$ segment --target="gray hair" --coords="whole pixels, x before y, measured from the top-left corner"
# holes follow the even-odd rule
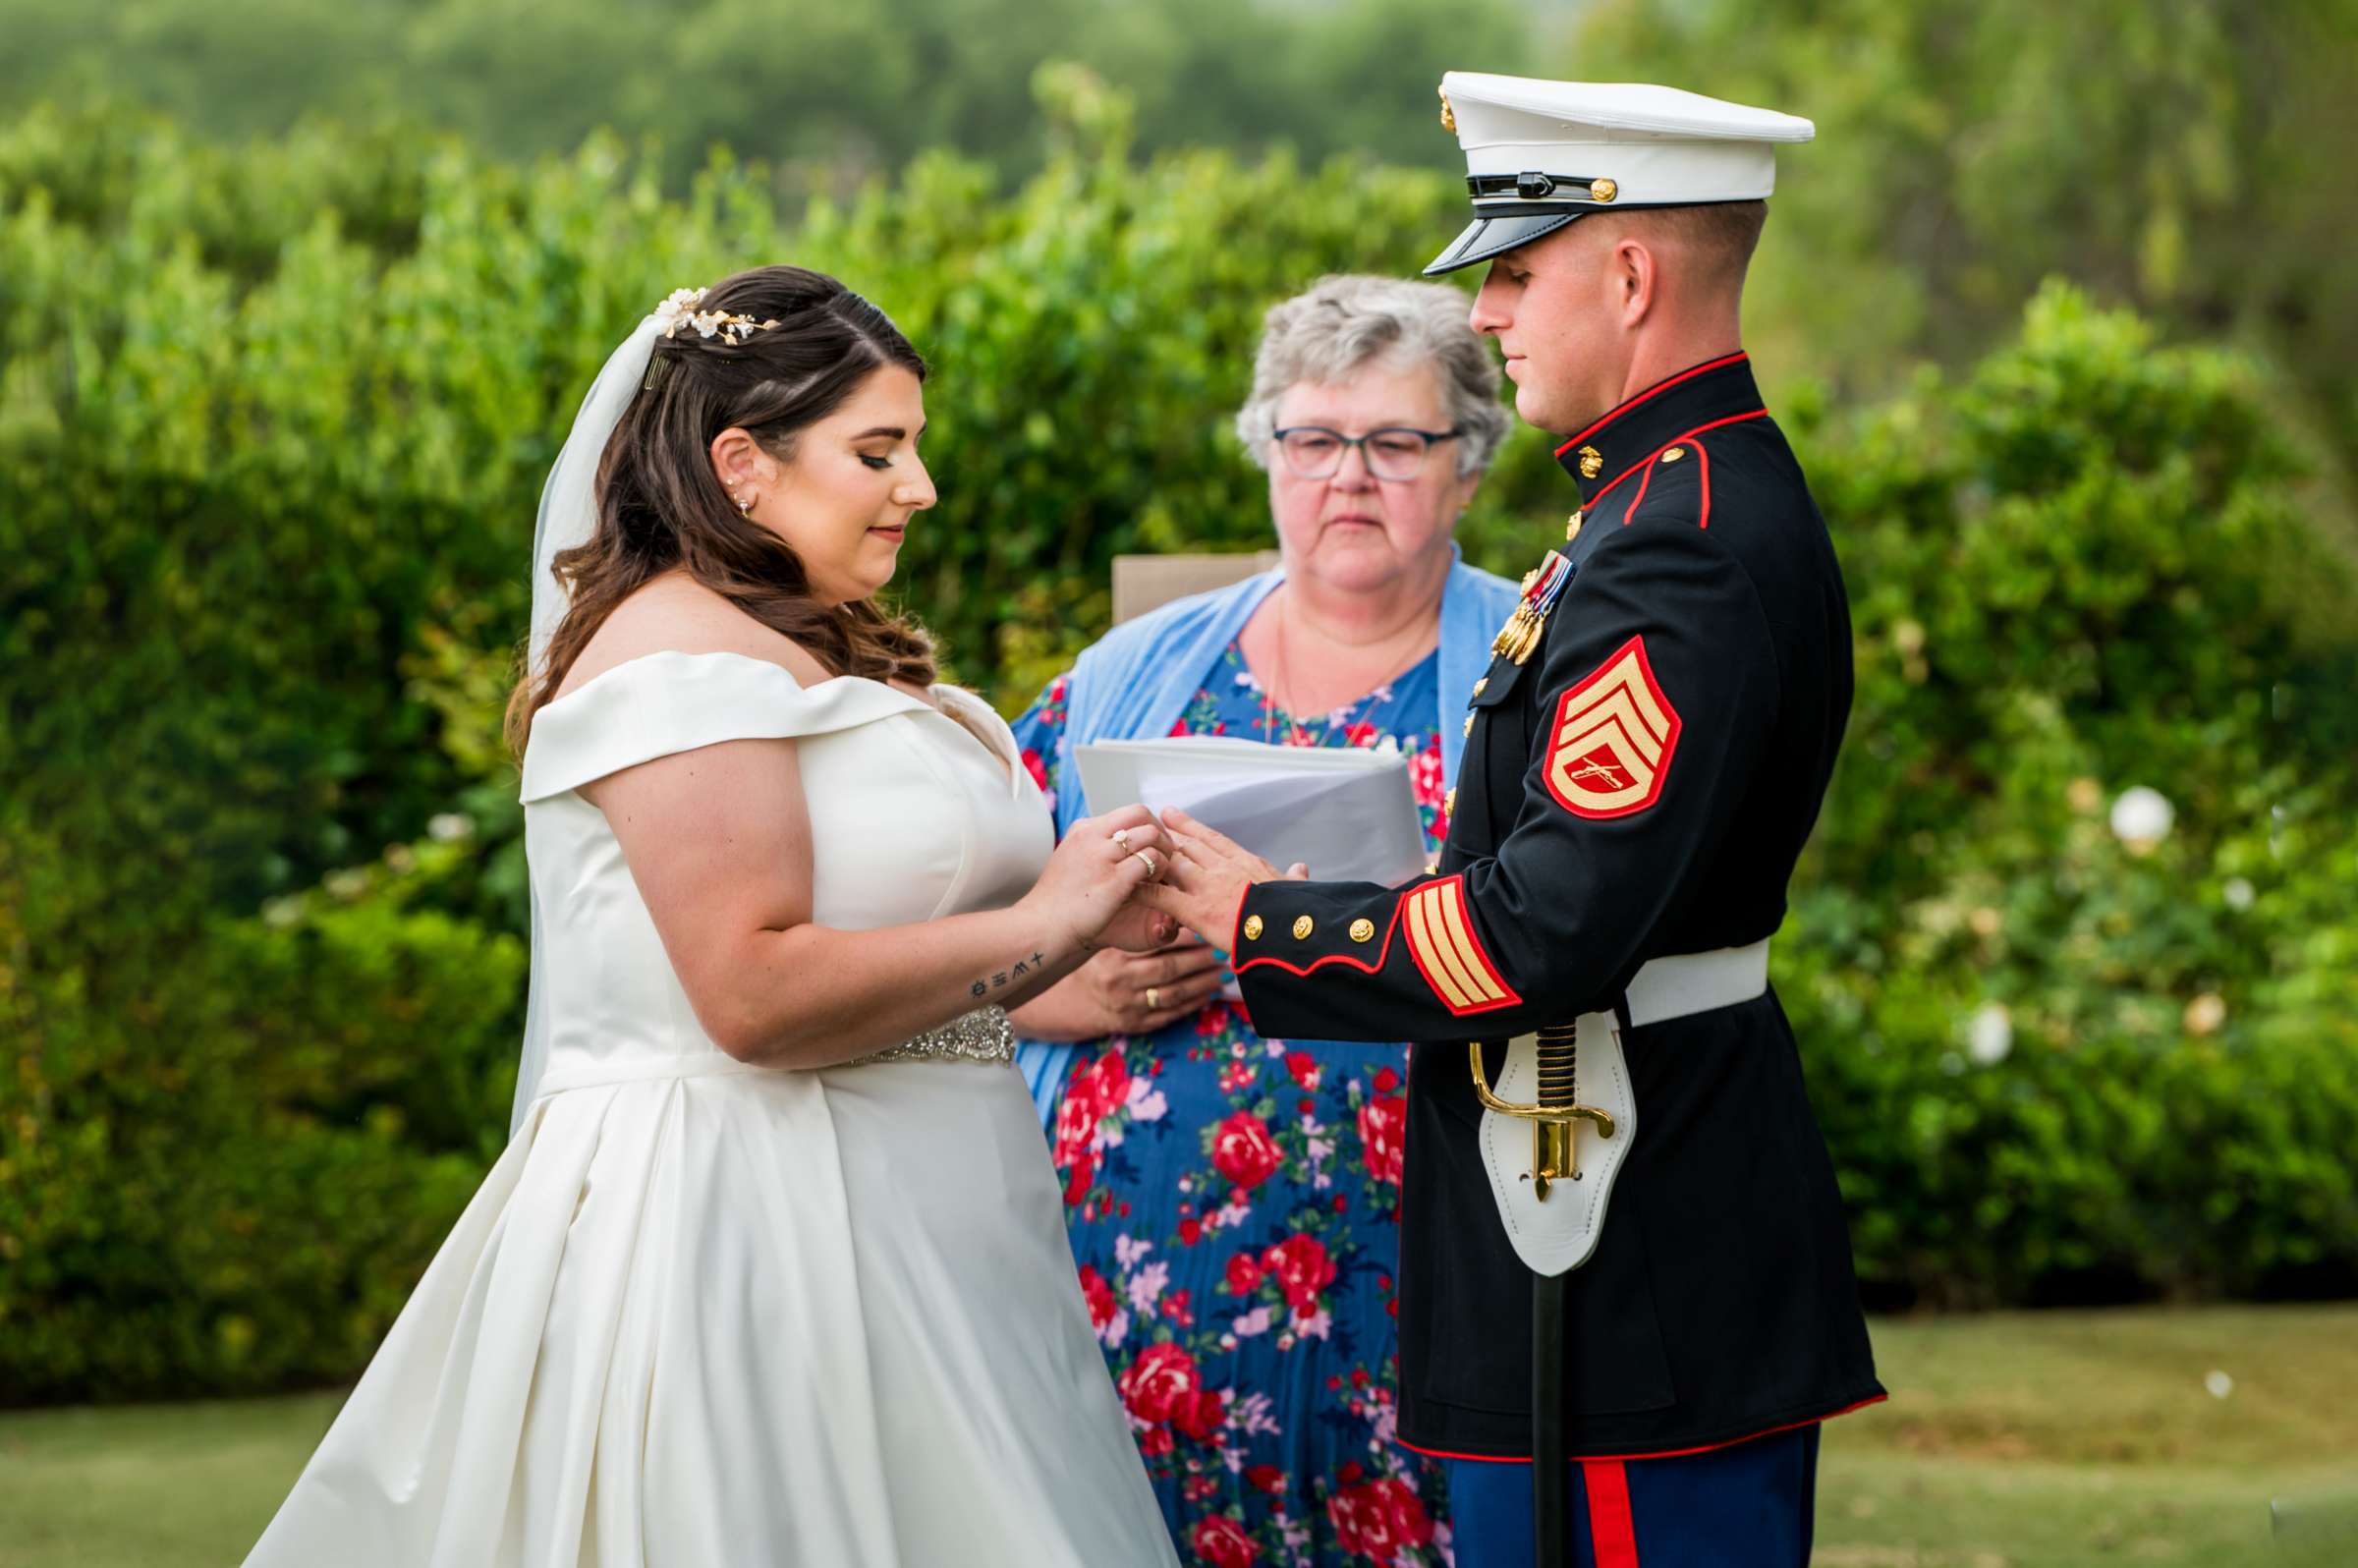
[[[1251,394],[1236,416],[1236,432],[1255,463],[1266,469],[1279,397],[1300,382],[1339,383],[1379,361],[1393,368],[1431,367],[1439,381],[1450,424],[1458,431],[1458,471],[1461,476],[1488,469],[1511,424],[1498,399],[1500,372],[1488,345],[1470,328],[1468,298],[1452,287],[1369,275],[1333,275],[1321,279],[1305,293],[1272,307],[1265,315]]]

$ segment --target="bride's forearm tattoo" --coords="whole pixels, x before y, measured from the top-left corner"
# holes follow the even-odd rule
[[[1020,959],[1010,968],[994,972],[990,975],[973,981],[969,993],[976,998],[983,998],[993,992],[1032,978],[1045,967],[1044,954],[1036,951],[1027,959]]]

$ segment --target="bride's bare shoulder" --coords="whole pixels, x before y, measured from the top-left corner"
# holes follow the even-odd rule
[[[827,679],[828,673],[812,654],[787,638],[752,618],[725,597],[679,572],[652,580],[617,606],[596,630],[565,675],[558,697],[617,666],[656,652],[732,653],[778,663],[806,687]]]

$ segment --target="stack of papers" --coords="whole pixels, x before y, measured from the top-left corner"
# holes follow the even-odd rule
[[[1157,812],[1175,806],[1274,865],[1280,871],[1301,861],[1319,881],[1370,881],[1391,886],[1423,873],[1428,858],[1405,758],[1395,750],[1284,747],[1224,737],[1192,736],[1084,744],[1075,753],[1090,812],[1095,815],[1139,803]]]

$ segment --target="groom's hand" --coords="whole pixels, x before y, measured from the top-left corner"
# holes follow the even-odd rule
[[[1144,883],[1133,896],[1139,902],[1169,915],[1219,949],[1234,951],[1236,915],[1249,885],[1280,876],[1274,866],[1175,808],[1164,811],[1161,819],[1174,851],[1172,863],[1159,882]],[[1282,874],[1293,879],[1308,879],[1308,866],[1298,863]]]

